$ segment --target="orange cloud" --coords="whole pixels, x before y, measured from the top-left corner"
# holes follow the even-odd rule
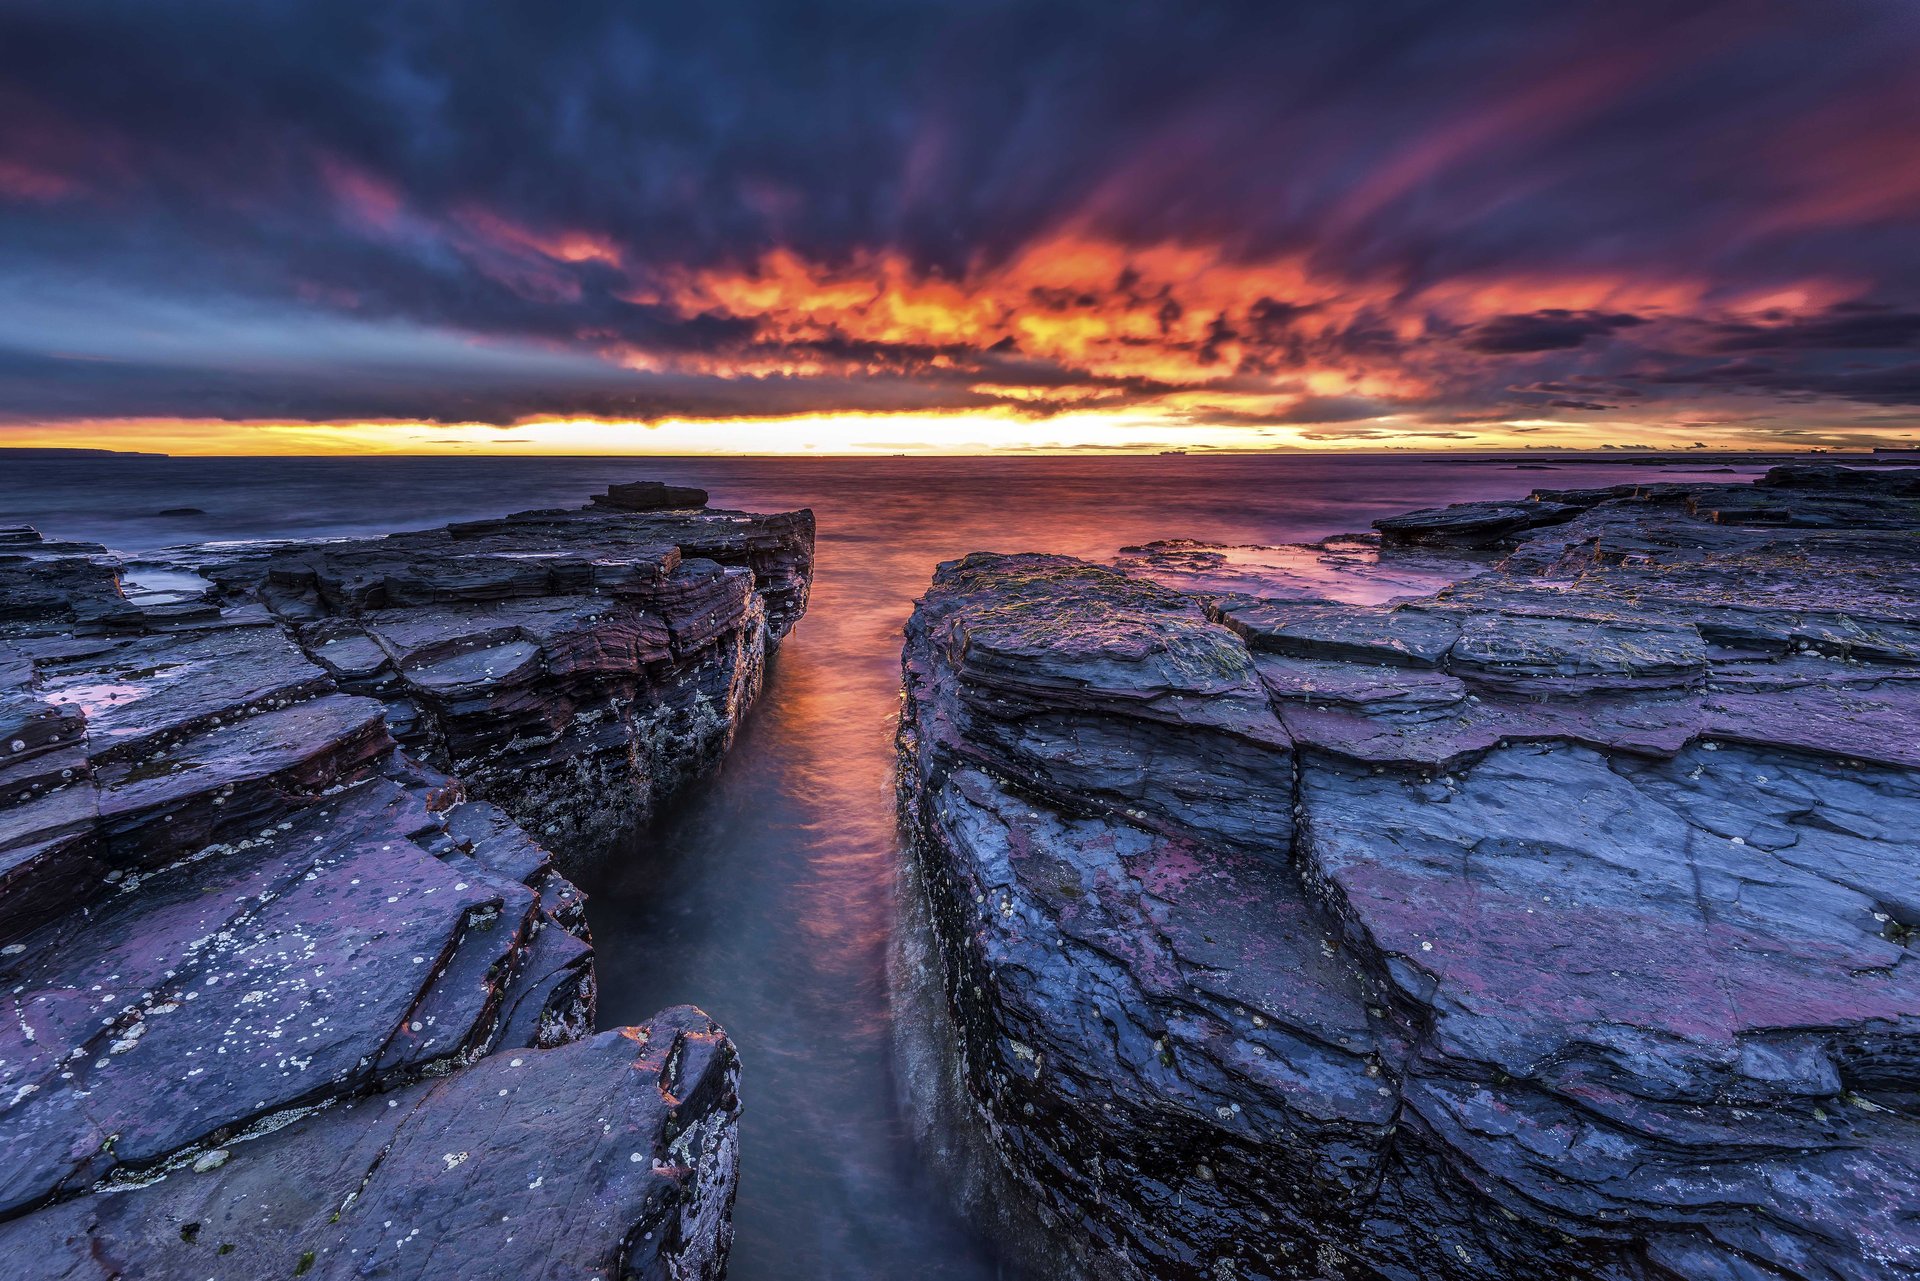
[[[463,233],[497,250],[515,253],[531,252],[552,260],[571,264],[597,262],[617,268],[623,263],[623,254],[618,244],[610,237],[586,230],[568,229],[545,231],[529,227],[478,205],[465,205],[454,211],[453,222]]]
[[[1392,278],[1345,278],[1314,269],[1301,254],[1244,260],[1217,246],[1173,242],[1136,246],[1074,230],[1035,241],[1009,258],[950,275],[916,267],[900,252],[874,249],[827,262],[778,248],[743,266],[659,270],[621,293],[626,301],[665,308],[681,319],[724,318],[749,325],[752,341],[717,351],[671,353],[622,347],[615,357],[631,367],[742,376],[808,376],[957,369],[976,375],[976,389],[1016,400],[1069,404],[1076,394],[1033,379],[1036,364],[1091,383],[1081,395],[1128,384],[1144,395],[1184,388],[1214,388],[1404,400],[1430,396],[1474,367],[1442,340],[1489,319],[1548,311],[1626,313],[1653,320],[1752,310],[1761,303],[1804,313],[1849,295],[1851,285],[1811,279],[1712,306],[1709,278],[1683,273],[1644,278],[1578,272],[1453,278],[1414,289]]]
[[[901,253],[865,251],[838,262],[811,261],[787,249],[773,250],[746,267],[665,271],[623,295],[628,301],[667,307],[682,317],[713,316],[752,321],[759,344],[772,347],[862,346],[985,353],[990,349],[1052,363],[1096,377],[1197,385],[1234,375],[1247,350],[1238,329],[1261,324],[1261,309],[1284,300],[1302,334],[1316,338],[1339,328],[1378,295],[1345,283],[1315,278],[1298,258],[1236,263],[1214,247],[1166,244],[1138,248],[1069,232],[1033,244],[1006,262],[977,267],[958,280],[916,268]]]

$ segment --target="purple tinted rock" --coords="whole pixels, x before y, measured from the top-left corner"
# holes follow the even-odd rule
[[[116,759],[96,772],[101,835],[117,861],[139,867],[278,819],[386,752],[392,746],[376,702],[340,694],[327,694],[190,735],[156,753],[131,760]]]
[[[530,885],[551,866],[551,856],[545,848],[536,843],[499,807],[483,802],[466,802],[451,808],[446,815],[446,828],[449,836],[477,862],[494,873]]]
[[[678,788],[716,763],[759,688],[767,656],[804,610],[814,549],[811,512],[762,516],[701,510],[699,491],[676,492],[673,502],[533,513],[381,538],[227,551],[195,563],[222,591],[263,600],[297,638],[312,661],[353,692],[380,698],[401,745],[426,762],[459,775],[475,794],[496,801],[573,859],[584,863],[615,848],[622,831],[656,811]]]
[[[1582,507],[1545,500],[1517,502],[1488,502],[1461,504],[1385,518],[1372,522],[1386,546],[1424,545],[1478,549],[1498,546],[1520,532],[1569,520],[1580,513]]]
[[[1222,622],[1245,638],[1252,649],[1310,659],[1339,659],[1361,663],[1436,666],[1460,639],[1460,619],[1442,610],[1376,607],[1261,600],[1222,602],[1218,610]]]
[[[1476,684],[1509,693],[1567,698],[1608,691],[1681,688],[1703,684],[1707,673],[1706,645],[1693,625],[1588,617],[1559,617],[1521,613],[1481,614],[1463,620],[1458,641],[1448,653],[1448,669]]]
[[[736,1058],[725,1036],[697,1010],[681,1006],[642,1024],[549,1050],[501,1051],[463,1071],[313,1113],[271,1134],[206,1150],[144,1186],[73,1200],[0,1227],[0,1248],[20,1281],[128,1276],[201,1276],[240,1281],[271,1277],[440,1279],[449,1276],[717,1281],[723,1275],[735,1175]]]
[[[735,1110],[732,1048],[702,1015],[682,1010],[575,1055],[542,1052],[588,1035],[596,996],[583,896],[507,810],[465,794],[488,791],[564,838],[625,830],[657,799],[713,763],[757,689],[768,650],[803,608],[811,565],[811,516],[607,510],[537,514],[382,540],[181,552],[122,577],[106,553],[13,537],[0,576],[27,605],[0,622],[0,963],[8,1008],[0,1022],[0,1248],[24,1276],[523,1274],[719,1278],[730,1238]]]
[[[92,1180],[122,1165],[142,1166],[267,1114],[364,1087],[390,1041],[419,1046],[417,1007],[462,952],[458,943],[507,906],[498,888],[458,880],[458,871],[421,850],[409,833],[431,822],[417,797],[377,780],[304,813],[291,823],[128,883],[84,919],[67,918],[21,940],[0,977],[9,989],[5,1065],[0,1067],[0,1131],[14,1156],[0,1184],[0,1214]],[[441,1058],[463,1043],[486,1013],[484,1001],[440,1001],[427,1040],[452,1033]],[[524,912],[534,896],[523,888],[515,907]],[[470,980],[466,966],[450,982]]]
[[[1293,808],[1250,862],[1244,793],[1196,794],[1176,826],[1150,807],[1112,803],[1110,741],[1077,725],[1042,754],[1007,749],[1039,702],[1029,688],[1112,707],[1158,703],[1194,641],[1179,629],[1143,625],[1143,604],[1176,619],[1179,605],[1055,564],[939,577],[907,635],[902,797],[972,1099],[1014,1197],[1069,1230],[1090,1273],[1130,1278],[1307,1277],[1866,1281],[1920,1271],[1920,980],[1910,946],[1920,931],[1919,591],[1911,551],[1920,518],[1902,484],[1820,474],[1765,486],[1638,485],[1564,495],[1553,524],[1502,532],[1517,545],[1499,566],[1393,610],[1202,594],[1244,640],[1285,735],[1224,739],[1205,776],[1233,778],[1285,761],[1266,784]],[[1040,619],[1048,639],[969,652],[968,619]],[[1196,772],[1178,725],[1128,745],[1172,781]],[[1416,667],[1392,624],[1407,616],[1449,620]],[[1410,528],[1483,528],[1478,505]],[[1247,718],[1238,685],[1199,696]],[[1135,646],[1117,663],[1102,638],[1118,633]]]
[[[594,1022],[596,990],[591,946],[553,920],[543,920],[520,961],[514,979],[502,997],[497,1044],[502,1047],[527,1046],[548,1047],[576,1039],[590,1032]]]
[[[1426,596],[1481,571],[1482,561],[1453,549],[1428,551],[1417,548],[1383,548],[1377,535],[1342,535],[1311,544],[1270,546],[1205,544],[1189,540],[1165,540],[1122,549],[1112,564],[1125,572],[1178,590],[1205,596],[1379,604]]]
[[[1186,596],[1097,567],[1053,556],[975,556],[943,566],[907,628],[912,646],[928,658],[911,672],[930,684],[921,694],[958,750],[991,768],[1017,774],[1051,795],[1105,807],[1174,832],[1195,830],[1249,849],[1284,847],[1291,824],[1288,743],[1244,645]]]
[[[1287,704],[1354,706],[1369,712],[1399,711],[1411,713],[1435,712],[1458,707],[1467,697],[1466,685],[1459,678],[1430,669],[1297,658],[1280,660],[1256,655],[1255,664],[1283,719],[1291,709]]]
[[[1815,753],[1920,769],[1920,739],[1914,732],[1920,725],[1920,683],[1891,682],[1863,689],[1811,686],[1765,693],[1719,692],[1706,697],[1703,732],[1733,741],[1776,747],[1801,748]]]

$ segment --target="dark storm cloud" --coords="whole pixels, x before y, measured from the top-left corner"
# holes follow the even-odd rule
[[[1702,368],[1692,368],[1651,376],[1649,380],[1672,384],[1705,386],[1787,399],[1827,398],[1889,406],[1920,405],[1920,361],[1872,368],[1830,371],[1793,367],[1783,367],[1756,361],[1739,361]]]
[[[1920,348],[1920,312],[1857,303],[1837,306],[1812,317],[1767,317],[1758,322],[1713,326],[1711,349],[1727,352],[1807,350],[1844,350]]]
[[[651,422],[672,418],[717,418],[843,412],[922,412],[981,408],[1001,402],[940,377],[873,375],[851,378],[782,376],[648,375],[592,369],[542,380],[525,371],[493,376],[426,366],[379,376],[330,369],[286,371],[224,370],[153,363],[83,361],[0,350],[0,424],[102,417],[101,406],[126,407],[131,416],[249,421],[420,421],[509,425],[531,417],[599,418]]]
[[[1028,412],[1149,402],[1176,386],[1253,391],[1307,369],[1418,371],[1407,404],[1511,409],[1510,387],[1566,388],[1563,410],[1682,390],[1920,404],[1920,179],[1912,163],[1920,110],[1920,12],[1904,0],[1540,3],[1221,4],[844,0],[703,5],[289,2],[21,3],[0,10],[0,312],[0,420],[175,416],[513,421],[539,414],[658,417],[1009,404]],[[1240,268],[1246,297],[1126,264],[1053,280],[1032,252],[1069,241],[1082,246],[1203,248],[1219,277]],[[1371,394],[1309,397],[1248,420],[1326,424],[1392,410]],[[88,319],[163,305],[194,321],[91,333]],[[896,310],[838,300],[863,274],[910,299]],[[1812,279],[1837,283],[1815,303],[1749,303]],[[308,341],[313,317],[370,334],[441,335],[357,343],[330,329]],[[804,265],[778,288],[753,289],[781,252]],[[1118,316],[1097,352],[1075,335]],[[935,288],[992,302],[978,316]]]
[[[1577,348],[1590,341],[1645,322],[1639,316],[1623,313],[1605,314],[1554,309],[1544,309],[1530,314],[1512,314],[1497,316],[1475,327],[1463,343],[1468,350],[1486,354],[1518,354]]]

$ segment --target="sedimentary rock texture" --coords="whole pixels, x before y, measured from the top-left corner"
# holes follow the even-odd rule
[[[1265,593],[1244,566],[1216,585],[1193,581],[1201,548],[1138,549],[1116,570],[1053,558],[977,556],[943,567],[908,630],[902,784],[976,1101],[1003,1161],[1085,1251],[1095,1274],[1151,1277],[1890,1279],[1920,1270],[1920,848],[1920,490],[1912,473],[1780,468],[1757,486],[1626,486],[1495,505],[1383,521],[1378,561],[1334,564],[1318,599],[1301,592],[1297,558]],[[1392,602],[1353,584],[1395,570],[1400,543],[1430,569],[1438,547],[1465,544],[1452,587]]]
[[[63,1203],[0,1227],[8,1274],[23,1281],[198,1277],[237,1281],[299,1276],[420,1278],[479,1277],[670,1281],[715,1281],[723,1275],[729,1232],[723,1215],[732,1195],[736,1063],[729,1042],[700,1012],[682,1006],[652,1020],[550,1050],[494,1053],[468,1069],[302,1116],[270,1134],[184,1160],[169,1177]]]
[[[590,1040],[595,987],[583,899],[549,851],[589,855],[722,752],[757,685],[767,652],[803,609],[812,548],[810,516],[755,517],[686,507],[704,494],[620,485],[594,507],[364,541],[184,552],[130,569],[97,548],[9,530],[0,549],[0,1137],[0,1247],[11,1275],[78,1277],[451,1275],[717,1277],[724,1268],[733,1180],[734,1055],[722,1032],[692,1009]]]
[[[760,683],[766,656],[804,612],[811,571],[814,526],[810,512],[763,516],[705,510],[702,491],[641,483],[617,486],[585,510],[537,512],[376,539],[261,548],[193,566],[224,591],[262,601],[302,649],[343,690],[378,700],[397,740],[415,757],[460,776],[474,795],[498,802],[571,860],[598,856],[684,783],[717,763]]]

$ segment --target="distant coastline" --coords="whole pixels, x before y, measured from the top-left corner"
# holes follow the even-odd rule
[[[81,459],[97,457],[136,458],[169,458],[169,454],[157,452],[116,450],[101,448],[31,446],[0,446],[0,458],[17,459],[25,458],[40,459]]]

